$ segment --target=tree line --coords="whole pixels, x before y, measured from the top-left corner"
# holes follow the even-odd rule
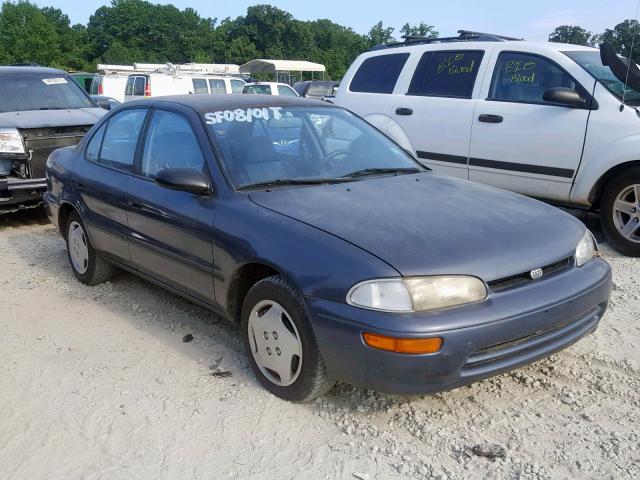
[[[97,63],[130,64],[137,62],[162,63],[244,63],[255,58],[303,59],[325,64],[329,78],[340,79],[357,55],[376,45],[396,41],[395,29],[378,22],[365,35],[326,19],[307,21],[297,20],[290,13],[269,5],[256,5],[248,8],[246,14],[233,19],[204,18],[191,8],[179,9],[172,5],[157,5],[144,0],[113,0],[110,5],[98,8],[86,24],[71,24],[69,17],[59,9],[48,7],[41,8],[27,0],[5,1],[0,10],[0,64],[27,63],[31,62],[73,71],[94,71]],[[637,24],[636,20],[627,20],[597,36],[577,26],[559,26],[548,38],[553,41],[592,45],[606,39],[621,53],[628,55]],[[406,23],[399,31],[400,36],[438,37],[438,32],[433,25],[421,22],[417,24]],[[639,48],[634,50],[634,59],[639,60]]]

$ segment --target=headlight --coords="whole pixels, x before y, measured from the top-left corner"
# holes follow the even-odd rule
[[[580,240],[577,246],[575,251],[575,255],[576,265],[579,267],[585,264],[589,260],[596,255],[597,251],[597,245],[595,240],[593,236],[589,230],[586,230],[584,234]]]
[[[368,309],[392,312],[411,312],[431,310],[455,306],[478,301],[485,299],[487,295],[487,291],[483,282],[474,276],[440,276],[418,277],[399,279],[385,279],[365,281],[354,286],[347,295],[347,303],[359,307]]]
[[[21,154],[25,152],[21,137],[17,129],[9,128],[0,128],[0,153],[16,153]]]

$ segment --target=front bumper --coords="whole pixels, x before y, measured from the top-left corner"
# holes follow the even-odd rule
[[[319,348],[330,374],[340,380],[366,388],[397,394],[418,394],[448,390],[531,363],[565,348],[596,329],[606,309],[611,290],[611,269],[603,259],[595,258],[582,267],[573,268],[548,278],[498,293],[492,293],[482,303],[426,314],[391,314],[360,309],[346,304],[306,297],[314,321],[313,326]],[[443,339],[442,349],[435,354],[417,355],[398,354],[375,349],[366,345],[361,337],[364,331],[398,337],[416,337],[437,336]]]
[[[47,188],[46,178],[28,179],[20,179],[11,177],[0,178],[0,214],[4,211],[13,211],[22,207],[26,207],[38,204],[42,201],[42,196]]]

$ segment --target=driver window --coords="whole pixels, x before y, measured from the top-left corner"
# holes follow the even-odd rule
[[[188,121],[182,115],[158,109],[154,114],[149,127],[142,158],[142,175],[153,179],[161,169],[174,168],[188,168],[203,171],[204,167],[204,159],[197,139]]]
[[[491,100],[496,100],[521,103],[550,104],[543,100],[544,91],[554,87],[562,87],[576,89],[577,84],[569,74],[554,63],[540,56],[524,53],[504,52],[499,55],[494,72],[489,98]]]

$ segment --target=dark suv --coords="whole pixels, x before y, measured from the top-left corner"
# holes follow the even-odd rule
[[[98,107],[67,73],[57,69],[29,66],[0,67],[0,214],[40,204],[43,193],[46,189],[45,172],[45,162],[50,152],[57,148],[76,145],[92,125],[107,112]]]

